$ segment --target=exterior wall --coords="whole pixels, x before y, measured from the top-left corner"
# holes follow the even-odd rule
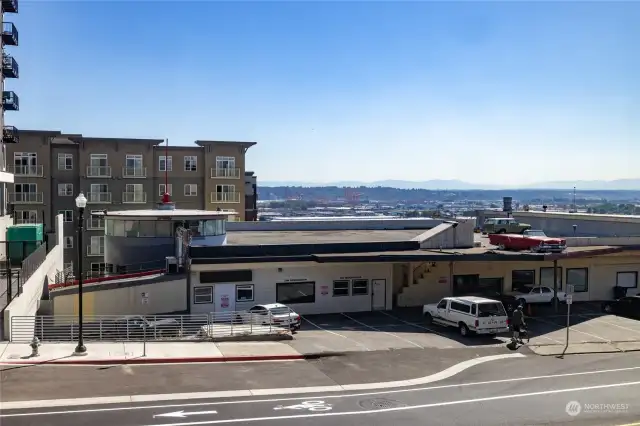
[[[205,171],[206,175],[204,189],[206,210],[227,209],[232,209],[239,213],[240,217],[244,217],[245,204],[244,187],[245,163],[245,153],[246,147],[238,143],[212,142],[199,142],[205,147]],[[234,157],[236,166],[238,169],[238,177],[228,178],[212,176],[211,170],[216,168],[216,156],[223,156]],[[237,202],[222,203],[218,202],[212,202],[211,194],[216,192],[216,185],[234,185],[238,198]]]
[[[503,290],[506,294],[512,291],[512,270],[535,270],[535,284],[540,284],[540,268],[553,267],[553,262],[496,262],[461,262],[441,262],[411,263],[410,268],[415,274],[406,287],[401,288],[397,298],[397,306],[415,306],[436,302],[441,298],[453,294],[452,279],[453,275],[473,275],[478,274],[480,278],[503,278]],[[564,259],[558,261],[558,267],[562,269],[562,289],[566,280],[566,268],[588,268],[588,291],[574,293],[574,301],[595,301],[608,300],[613,297],[613,289],[616,285],[617,272],[629,272],[636,271],[640,273],[640,253],[636,255],[632,251],[620,256],[610,255],[579,259]],[[636,288],[628,291],[630,295],[639,292]]]
[[[557,236],[600,237],[633,236],[640,236],[640,217],[636,216],[610,215],[599,215],[579,213],[535,212],[514,212],[513,216],[520,222],[531,224],[533,228],[544,230],[548,235]],[[576,230],[574,235],[573,225],[577,225]]]
[[[392,272],[393,264],[388,263],[368,264],[355,264],[339,264],[307,266],[293,266],[293,264],[270,264],[266,267],[253,269],[253,281],[244,283],[233,283],[237,285],[254,284],[254,300],[249,302],[235,302],[235,310],[242,310],[247,309],[256,304],[276,303],[276,283],[293,282],[302,280],[315,282],[315,303],[289,305],[292,309],[301,314],[311,314],[368,311],[372,309],[371,279],[386,279],[386,306],[389,310],[392,305],[393,276]],[[332,293],[333,289],[333,281],[345,278],[363,278],[369,280],[369,291],[367,295],[333,297]],[[209,313],[215,311],[215,299],[213,304],[193,304],[193,296],[191,302],[191,313]],[[191,281],[193,287],[214,287],[220,284],[200,284],[199,272],[192,272]],[[322,294],[324,285],[328,290],[328,294]],[[229,296],[235,298],[235,293]],[[211,266],[206,270],[213,270]],[[246,265],[244,269],[251,266]]]
[[[175,239],[172,237],[137,238],[127,237],[105,236],[105,249],[104,262],[116,265],[148,264],[152,266],[158,264],[163,266],[163,262],[167,256],[175,256]]]
[[[83,311],[85,317],[100,315],[115,315],[119,316],[130,315],[149,315],[165,313],[182,312],[187,310],[187,288],[186,279],[182,278],[178,280],[154,282],[148,284],[95,291],[84,291],[83,296]],[[52,291],[53,309],[54,315],[78,315],[78,293],[57,294]],[[142,304],[142,293],[146,293],[148,297],[147,303]]]
[[[257,176],[252,172],[247,171],[245,174],[245,183],[244,187],[245,193],[245,221],[257,221]]]
[[[229,222],[227,225],[227,231],[315,231],[340,230],[384,230],[405,229],[409,227],[412,229],[431,229],[447,221],[436,219],[366,219],[356,220],[343,219],[337,220],[307,220],[299,221],[295,220],[289,221],[284,220],[280,221],[264,221],[244,223],[242,222]]]
[[[203,192],[205,180],[208,175],[205,165],[204,152],[204,148],[199,146],[187,147],[170,146],[166,150],[164,146],[158,146],[154,148],[154,180],[153,184],[154,188],[154,200],[160,200],[162,195],[159,191],[160,184],[165,184],[165,172],[160,170],[160,157],[164,157],[168,150],[168,155],[172,160],[172,169],[167,172],[168,181],[171,186],[171,200],[176,204],[176,208],[183,209],[205,209],[206,194]],[[186,171],[184,161],[185,156],[196,156],[197,160],[196,171]],[[194,196],[186,196],[184,188],[185,184],[193,184],[197,185],[197,194]]]
[[[10,340],[11,338],[11,318],[15,316],[34,316],[39,309],[44,290],[49,283],[54,282],[56,273],[63,269],[63,255],[62,242],[63,238],[62,225],[62,216],[56,217],[56,225],[58,244],[48,254],[44,262],[37,268],[28,281],[23,284],[22,294],[12,300],[7,306],[4,311],[4,336]]]

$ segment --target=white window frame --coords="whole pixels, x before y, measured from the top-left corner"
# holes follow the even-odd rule
[[[197,196],[197,184],[185,184],[184,187],[184,196]]]
[[[108,167],[108,155],[106,154],[90,154],[90,162],[89,166],[92,167]]]
[[[64,236],[64,248],[67,249],[72,249],[74,245],[73,242],[74,238],[71,236]]]
[[[125,161],[125,166],[126,168],[135,169],[141,169],[144,167],[143,156],[142,154],[126,154]],[[128,165],[130,161],[134,164],[131,166]]]
[[[21,224],[34,224],[38,223],[37,210],[16,210],[15,213],[16,221]],[[24,219],[26,215],[26,220]]]
[[[172,184],[168,184],[161,183],[158,187],[158,192],[161,197],[166,191],[167,193],[165,186],[168,186],[168,191],[169,195],[173,195],[172,186]]]
[[[90,276],[98,277],[103,276],[109,273],[113,273],[113,265],[109,263],[103,262],[90,262],[90,270],[89,272]]]
[[[62,214],[63,216],[63,222],[68,223],[72,223],[73,221],[73,210],[58,210],[58,213],[56,214]]]
[[[193,304],[213,304],[213,286],[195,286],[193,294]],[[204,290],[205,291],[198,294],[200,290]]]
[[[73,170],[73,154],[67,153],[58,153],[58,170]],[[66,162],[69,161],[69,163]]]
[[[350,295],[350,281],[347,279],[343,279],[341,280],[334,280],[332,287],[332,297],[342,297]],[[338,286],[335,285],[338,284]]]
[[[158,160],[159,170],[161,172],[168,172],[172,171],[172,156],[159,156],[159,162]],[[165,167],[162,166],[164,165]]]
[[[38,188],[36,183],[15,183],[14,186],[14,192],[19,193],[36,193],[38,192]],[[24,191],[25,187],[30,189],[28,191]]]
[[[104,235],[99,235],[101,236],[91,236],[89,242],[92,249],[91,251],[94,252],[100,252],[104,253],[104,247],[105,239]],[[94,248],[97,247],[100,249],[94,251],[93,248]]]
[[[254,286],[253,284],[240,284],[236,285],[236,302],[253,302],[255,297],[255,293]],[[247,291],[251,290],[251,297],[249,298],[240,298],[238,294],[240,290]]]
[[[92,210],[90,213],[88,220],[88,225],[87,229],[97,230],[102,229],[104,229],[105,225],[105,221],[104,216],[96,216],[92,214],[95,213],[103,213],[103,210]],[[95,226],[95,222],[93,221],[97,221],[98,225],[99,226]],[[99,225],[102,224],[101,226]]]
[[[19,166],[25,166],[29,167],[38,165],[37,158],[37,153],[33,152],[14,152],[14,165]],[[26,162],[22,161],[26,160]]]
[[[236,185],[232,184],[220,184],[216,185],[216,193],[236,193]],[[218,188],[223,189],[220,191],[218,191]]]
[[[216,169],[232,169],[236,168],[236,159],[235,157],[225,156],[216,156]]]
[[[351,295],[354,296],[369,295],[369,280],[362,278],[358,278],[356,279],[352,279],[351,286]]]
[[[184,171],[191,172],[196,172],[197,170],[197,156],[184,156]]]
[[[73,184],[71,183],[62,183],[58,184],[58,196],[72,196],[74,195],[73,188]]]

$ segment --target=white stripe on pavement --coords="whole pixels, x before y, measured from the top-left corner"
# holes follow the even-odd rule
[[[422,346],[412,341],[397,335],[397,334],[381,330],[357,320],[344,313],[342,313],[342,315],[351,320],[362,326],[366,327],[375,331],[384,333],[392,336],[398,339],[402,340],[411,344],[421,349],[425,349]]]

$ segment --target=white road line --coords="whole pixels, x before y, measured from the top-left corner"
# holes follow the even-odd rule
[[[551,395],[573,392],[581,392],[593,390],[637,386],[640,385],[640,381],[628,382],[572,388],[557,389],[525,393],[504,395],[471,399],[440,402],[410,406],[406,406],[382,409],[341,412],[334,412],[315,414],[305,414],[285,416],[276,416],[232,419],[190,422],[174,423],[164,424],[161,426],[190,426],[220,424],[254,422],[276,420],[282,420],[321,417],[330,417],[372,414],[401,411],[449,406],[520,398]]]
[[[625,330],[640,334],[640,330],[637,330],[619,325],[608,321],[606,321],[600,318],[598,318],[594,320],[605,324],[620,328]],[[583,315],[579,315],[584,317],[586,317]]]
[[[112,404],[188,400],[246,397],[288,394],[305,394],[353,391],[375,389],[404,388],[432,383],[452,377],[469,368],[486,362],[514,358],[525,358],[526,356],[519,353],[474,358],[460,363],[434,374],[412,380],[346,385],[340,385],[317,387],[302,387],[298,388],[245,390],[205,392],[197,392],[177,394],[138,395],[54,400],[0,402],[0,418],[5,417],[90,412],[128,410],[143,409],[148,407],[139,406],[67,411],[32,413],[2,414],[2,410],[15,410],[41,408],[91,406]],[[239,403],[243,401],[222,401],[224,402],[164,405],[160,407],[172,407],[229,404]],[[305,399],[308,397],[290,397],[263,401],[288,401]],[[373,392],[362,395],[374,395],[388,392]],[[328,396],[333,399],[344,395]],[[254,400],[255,403],[262,400]]]
[[[596,335],[576,329],[576,325],[575,324],[570,327],[570,330],[576,332],[590,336],[598,339],[611,344],[611,340],[606,339]],[[538,321],[550,324],[556,327],[560,330],[566,328],[563,326],[559,326],[558,324],[538,318],[537,319]]]
[[[302,317],[302,319],[318,329],[326,332],[333,335],[349,340],[353,342],[357,345],[361,347],[366,351],[372,351],[368,347],[361,343],[357,341],[356,340],[343,335],[324,328],[318,325],[304,317]]]
[[[351,320],[362,326],[369,328],[375,331],[384,333],[390,335],[399,339],[407,342],[421,349],[424,349],[424,347],[412,341],[397,335],[397,334],[381,330],[357,320],[344,313],[342,313],[342,315]]]
[[[426,330],[430,332],[446,338],[449,339],[446,335],[437,331],[422,325],[422,324],[407,321],[395,316],[383,311],[378,311],[378,312],[387,316],[393,319],[401,322],[408,325],[421,329]]]

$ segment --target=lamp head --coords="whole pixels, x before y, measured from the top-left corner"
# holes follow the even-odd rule
[[[83,192],[80,192],[78,196],[76,197],[75,201],[77,208],[82,209],[86,208],[87,200]]]

